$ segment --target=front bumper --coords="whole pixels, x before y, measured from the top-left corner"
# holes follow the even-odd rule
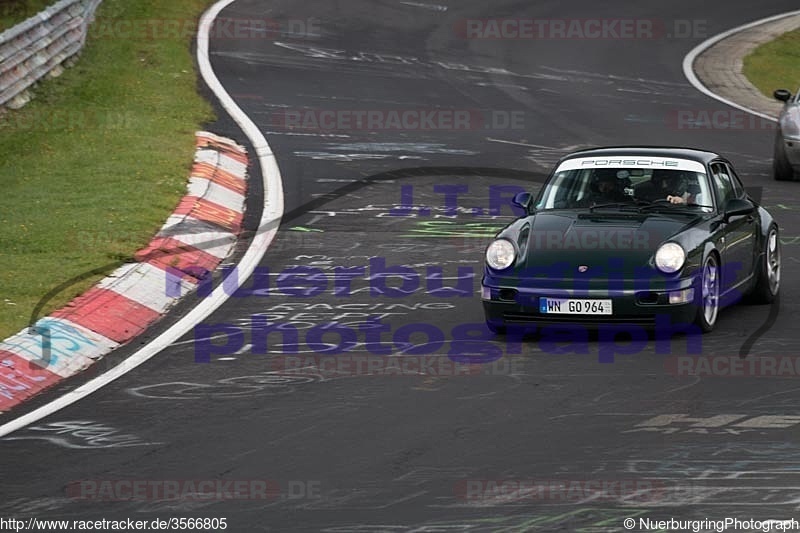
[[[781,141],[788,161],[795,171],[796,172],[800,172],[800,140],[783,138]]]
[[[493,285],[482,282],[482,302],[487,323],[498,327],[563,325],[568,326],[572,324],[584,327],[595,327],[618,324],[635,324],[646,328],[654,327],[662,320],[666,318],[673,324],[691,324],[696,316],[697,308],[698,290],[692,278],[673,281],[668,288],[658,289],[638,290],[634,288],[623,288],[611,290],[607,288],[576,291],[572,293],[539,287],[522,287],[499,284]],[[612,299],[613,315],[553,314],[540,312],[539,300],[541,297],[551,298]],[[678,293],[693,289],[692,300],[686,303],[669,303],[669,292]]]

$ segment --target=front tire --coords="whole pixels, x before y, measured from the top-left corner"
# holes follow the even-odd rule
[[[719,311],[720,275],[719,262],[716,255],[712,253],[706,259],[703,264],[700,279],[699,293],[697,296],[698,308],[695,323],[704,333],[712,331],[714,328],[718,317]]]
[[[497,335],[505,335],[507,332],[507,327],[499,325],[495,323],[486,321],[486,324],[489,330],[493,333]]]
[[[783,144],[783,140],[779,134],[775,141],[775,145],[773,163],[773,176],[776,181],[788,181],[794,179],[794,172],[792,167],[787,158]]]
[[[781,268],[781,255],[779,235],[777,226],[771,225],[766,240],[763,260],[759,264],[757,274],[757,281],[751,294],[751,298],[754,303],[766,304],[770,304],[774,302],[778,294],[780,288]]]

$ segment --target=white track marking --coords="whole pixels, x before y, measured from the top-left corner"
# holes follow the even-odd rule
[[[400,3],[408,6],[421,8],[435,11],[444,12],[448,10],[448,7],[446,6],[434,4],[427,4],[418,2],[406,1],[401,1]]]
[[[238,106],[219,81],[212,68],[209,57],[209,34],[211,26],[220,12],[236,0],[220,0],[205,12],[201,19],[197,39],[197,58],[201,74],[222,105],[246,134],[253,146],[261,167],[265,193],[264,208],[257,233],[239,264],[239,284],[245,282],[262,258],[277,231],[284,210],[282,180],[275,156],[262,133],[252,121]],[[228,299],[228,292],[221,284],[196,307],[167,330],[130,357],[112,369],[45,405],[0,426],[0,438],[44,418],[86,397],[152,358],[179,338],[214,311]]]
[[[718,42],[734,34],[759,25],[791,16],[800,15],[800,10],[798,10],[769,17],[745,24],[721,33],[701,43],[689,52],[685,57],[683,61],[683,68],[684,74],[688,80],[696,89],[710,97],[735,108],[773,122],[777,121],[774,117],[767,115],[738,104],[715,93],[706,87],[699,79],[694,72],[693,67],[694,62],[700,54]]]

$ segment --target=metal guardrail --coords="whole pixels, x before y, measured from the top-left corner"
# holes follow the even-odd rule
[[[29,89],[44,77],[60,75],[63,71],[62,64],[83,49],[89,27],[96,9],[103,0],[61,0],[38,14],[0,34],[0,108],[5,107],[14,109],[24,106],[30,99]]]

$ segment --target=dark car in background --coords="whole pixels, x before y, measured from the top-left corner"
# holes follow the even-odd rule
[[[779,293],[781,268],[779,227],[770,214],[747,194],[731,163],[716,153],[686,148],[618,147],[578,151],[561,159],[535,198],[529,192],[518,193],[513,202],[527,212],[499,232],[486,250],[482,297],[487,326],[496,333],[504,333],[509,326],[634,324],[644,328],[657,327],[666,317],[671,324],[682,323],[706,332],[714,329],[720,309],[745,297],[770,304]]]
[[[776,180],[793,180],[800,176],[800,88],[794,96],[787,89],[779,89],[774,92],[774,97],[778,100],[784,102],[784,107],[779,115],[777,132],[774,146],[773,175]]]

